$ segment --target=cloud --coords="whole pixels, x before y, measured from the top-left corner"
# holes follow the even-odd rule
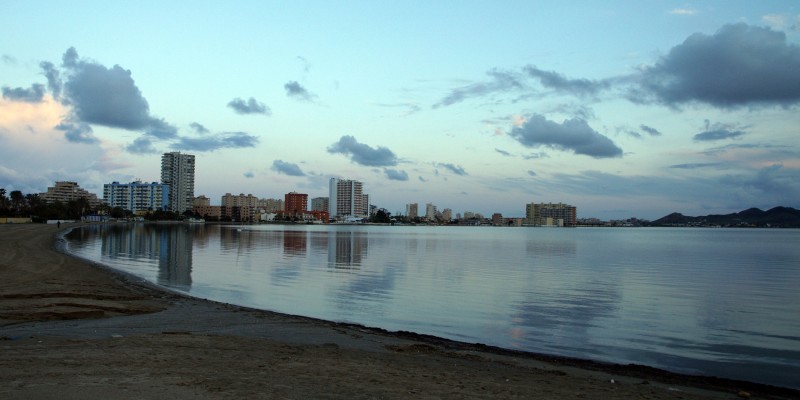
[[[259,140],[256,136],[250,135],[244,132],[227,132],[209,136],[204,136],[200,138],[180,137],[178,141],[170,146],[172,149],[190,151],[212,151],[225,148],[242,148],[255,147]]]
[[[305,175],[297,164],[287,162],[280,160],[274,160],[274,161],[270,169],[277,172],[290,176],[305,176]]]
[[[493,149],[498,153],[504,156],[510,157],[511,155],[512,157],[511,153],[508,152],[497,148]]]
[[[528,170],[527,172],[529,176],[537,176],[537,174],[532,170]]]
[[[0,60],[3,64],[10,65],[15,65],[18,63],[17,62],[16,58],[10,55],[6,54],[2,54],[1,56],[0,54]]]
[[[391,108],[403,108],[407,110],[401,115],[406,116],[416,113],[422,109],[419,105],[412,103],[396,103],[392,104],[388,103],[374,103],[375,106]]]
[[[189,126],[196,132],[194,133],[201,134],[207,134],[211,132],[202,124],[196,122],[192,122]]]
[[[592,96],[597,94],[601,91],[607,89],[611,86],[609,81],[593,81],[585,79],[569,79],[556,72],[542,70],[534,66],[528,66],[522,68],[526,73],[532,77],[538,79],[543,86],[560,92],[564,92],[579,96]]]
[[[449,163],[438,163],[434,164],[438,167],[441,167],[446,169],[452,172],[457,175],[464,176],[468,175],[468,174],[463,167],[459,165],[457,166],[453,164]]]
[[[693,137],[695,141],[713,141],[736,138],[745,135],[745,132],[741,131],[733,131],[726,129],[716,129],[702,132],[697,134]]]
[[[694,9],[679,8],[677,9],[673,9],[668,12],[669,14],[678,15],[683,15],[692,16],[698,14],[698,11]]]
[[[310,93],[307,89],[302,86],[296,81],[288,81],[284,86],[286,92],[289,97],[304,101],[313,102],[316,97],[314,94]]]
[[[65,138],[69,141],[75,143],[83,143],[92,144],[100,141],[93,135],[93,130],[88,124],[71,122],[67,121],[63,121],[54,128],[56,129],[65,132]]]
[[[639,77],[639,86],[631,91],[628,96],[632,101],[645,103],[654,102],[674,106],[690,103],[702,103],[723,108],[730,108],[747,105],[776,105],[787,106],[800,102],[800,46],[788,44],[784,33],[740,23],[721,27],[713,36],[700,33],[692,34],[681,44],[674,47],[652,67],[644,69]]]
[[[130,153],[137,154],[154,154],[159,153],[157,149],[152,145],[152,140],[146,137],[139,137],[130,144],[125,147],[125,150]]]
[[[532,153],[528,155],[523,156],[524,160],[538,159],[547,158],[550,156],[546,153],[544,152],[541,152],[537,153]]]
[[[683,164],[679,164],[671,165],[667,168],[678,169],[695,169],[713,167],[717,167],[721,165],[720,163],[687,163]]]
[[[254,178],[255,174],[251,171],[248,171],[243,174],[243,176],[246,178]]]
[[[408,181],[408,175],[405,171],[401,170],[390,169],[386,168],[384,172],[386,176],[389,180],[404,181]]]
[[[397,157],[390,149],[380,146],[374,149],[368,145],[360,143],[352,136],[348,135],[341,137],[339,141],[328,147],[327,152],[334,154],[339,153],[350,157],[351,161],[364,166],[395,166],[398,162]]]
[[[61,103],[71,108],[58,129],[64,131],[68,140],[75,142],[90,142],[96,140],[91,134],[90,124],[135,131],[139,131],[160,139],[171,139],[177,137],[177,129],[163,120],[150,115],[148,104],[133,80],[131,71],[124,69],[118,65],[108,68],[98,63],[81,60],[75,48],[71,46],[62,57],[63,76],[51,62],[42,62],[40,65],[48,82],[48,88]]]
[[[640,129],[647,133],[651,136],[661,136],[662,134],[660,131],[652,127],[642,124],[641,126],[640,124]]]
[[[236,98],[230,101],[227,106],[233,109],[236,113],[241,114],[262,114],[267,116],[271,115],[271,109],[264,104],[258,101],[255,98],[251,97],[246,101],[240,98]]]
[[[37,103],[42,101],[45,92],[44,85],[40,84],[34,84],[29,88],[22,88],[20,87],[16,88],[2,87],[2,94],[3,98],[13,101],[18,101],[32,103]]]
[[[511,90],[518,90],[526,87],[521,78],[516,73],[493,70],[487,73],[491,79],[487,82],[474,83],[454,89],[440,101],[433,105],[434,110],[436,108],[448,106],[458,103],[470,98],[486,96],[498,92],[505,92]]]
[[[421,176],[418,176],[418,179],[419,181],[425,183],[423,182],[427,182],[429,181]]]
[[[578,118],[565,120],[562,124],[551,121],[540,115],[534,114],[521,127],[513,127],[509,135],[523,145],[527,147],[535,147],[544,146],[565,151],[570,150],[577,154],[587,155],[596,158],[602,158],[621,157],[623,153],[621,148],[615,145],[610,139],[591,128],[586,121]]]
[[[62,87],[62,83],[60,77],[60,73],[53,63],[45,61],[39,63],[48,82],[48,88],[52,94],[55,99],[59,100],[60,98]]]

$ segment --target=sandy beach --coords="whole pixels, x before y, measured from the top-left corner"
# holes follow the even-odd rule
[[[679,375],[641,366],[621,366],[502,350],[402,332],[391,332],[246,308],[178,295],[130,276],[67,255],[57,250],[57,227],[49,224],[0,225],[0,399],[211,399],[240,398],[289,399],[512,399],[677,399],[800,398],[798,391],[744,382]]]

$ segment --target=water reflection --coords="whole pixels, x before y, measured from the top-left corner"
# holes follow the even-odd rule
[[[393,330],[408,330],[472,342],[625,363],[634,362],[686,372],[698,372],[786,385],[798,372],[798,322],[797,314],[800,255],[796,232],[767,232],[713,230],[500,229],[403,227],[132,225],[91,227],[72,231],[78,247],[99,237],[91,251],[98,254],[75,253],[200,297],[306,316],[358,323]]]

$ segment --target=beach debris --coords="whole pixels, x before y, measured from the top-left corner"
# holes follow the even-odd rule
[[[114,338],[121,338],[124,336],[117,334],[112,334],[111,337]]]
[[[609,382],[612,384],[615,384],[616,383],[615,379],[611,378]]]
[[[750,398],[751,396],[751,394],[749,392],[742,390],[743,391],[739,391],[737,395],[741,398]]]

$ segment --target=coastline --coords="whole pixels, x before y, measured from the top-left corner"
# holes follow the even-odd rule
[[[0,225],[0,375],[7,377],[0,389],[1,398],[84,398],[99,395],[116,398],[212,398],[243,397],[270,398],[582,398],[734,398],[748,394],[760,398],[800,398],[800,391],[758,384],[675,374],[643,366],[623,366],[519,352],[402,332],[392,332],[246,308],[184,296],[103,266],[89,263],[58,251],[55,245],[58,228],[52,225]]]

